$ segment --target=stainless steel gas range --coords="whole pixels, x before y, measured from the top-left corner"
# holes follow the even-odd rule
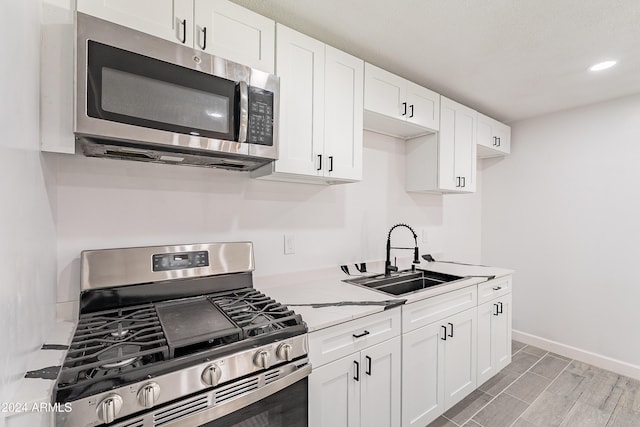
[[[81,293],[78,325],[57,381],[54,402],[71,404],[71,411],[57,414],[56,426],[94,426],[106,424],[121,427],[179,426],[307,426],[307,377],[310,372],[306,327],[300,316],[252,287],[254,262],[251,242],[146,247],[84,251],[81,255]]]

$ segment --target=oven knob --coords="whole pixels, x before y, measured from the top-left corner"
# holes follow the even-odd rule
[[[99,419],[107,424],[113,422],[118,414],[121,410],[123,405],[123,399],[119,395],[115,394],[109,395],[99,403],[96,410]]]
[[[201,379],[203,383],[209,386],[216,386],[219,382],[222,375],[222,370],[218,365],[214,363],[207,366],[202,372]]]
[[[278,357],[283,360],[290,361],[292,360],[292,348],[291,344],[286,343],[282,343],[278,348],[276,352]]]
[[[145,407],[148,408],[152,407],[158,399],[160,394],[160,387],[156,382],[151,382],[142,386],[138,392],[137,397],[140,404]]]
[[[257,367],[265,369],[267,369],[270,367],[269,358],[269,353],[265,350],[257,352],[254,358],[254,363]]]

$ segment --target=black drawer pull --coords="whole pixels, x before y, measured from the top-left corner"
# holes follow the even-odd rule
[[[365,373],[370,376],[371,376],[372,370],[372,361],[371,357],[367,356],[366,357],[367,363],[367,367]]]
[[[453,324],[449,322],[448,324],[451,328],[451,331],[449,335],[448,336],[452,338],[453,336],[454,330],[454,326]]]
[[[405,116],[407,113],[407,103],[405,102],[402,103],[403,107],[403,111],[402,116]]]
[[[352,336],[357,339],[358,338],[360,338],[370,334],[370,332],[366,330],[364,330],[364,332],[360,334],[356,335],[357,334],[353,334]]]
[[[410,105],[410,112],[411,110],[409,117],[412,118],[414,117],[414,105]]]
[[[502,288],[501,286],[498,286],[491,288],[495,291],[501,290]]]
[[[497,303],[499,304],[499,314],[502,314],[503,312],[503,303],[501,302]]]
[[[443,325],[440,327],[444,329],[444,332],[443,337],[439,338],[442,340],[445,340],[446,342],[447,334],[447,330],[446,326]]]
[[[185,44],[186,42],[186,26],[187,22],[186,19],[183,19],[182,22],[183,29],[183,33],[181,43]]]
[[[206,50],[207,33],[207,29],[208,28],[204,27],[202,28],[203,38],[202,50]]]
[[[318,155],[319,163],[317,170],[318,170],[318,171],[322,169],[322,155]]]
[[[494,316],[498,316],[499,315],[499,311],[498,304],[493,304],[494,308],[495,308],[495,312],[493,314]]]
[[[356,381],[359,381],[359,362],[355,361],[354,362],[355,366],[355,370],[353,379]]]

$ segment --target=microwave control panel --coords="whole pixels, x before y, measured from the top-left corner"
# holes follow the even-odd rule
[[[274,93],[255,87],[249,87],[249,94],[248,98],[249,106],[249,120],[247,134],[247,142],[255,144],[273,146],[274,103]]]

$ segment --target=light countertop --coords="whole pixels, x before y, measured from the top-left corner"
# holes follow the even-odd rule
[[[315,308],[308,305],[297,304],[314,304],[352,302],[376,302],[394,300],[404,300],[409,303],[477,284],[489,280],[490,276],[501,277],[513,274],[513,270],[484,266],[468,265],[440,262],[423,263],[417,268],[464,277],[459,280],[398,297],[360,286],[341,282],[350,277],[340,271],[337,267],[328,271],[301,272],[297,274],[290,273],[279,277],[275,276],[254,279],[254,286],[279,302],[288,306],[303,317],[310,332],[383,311],[386,306],[378,305],[346,305]],[[372,263],[372,271],[381,271],[380,266]]]

